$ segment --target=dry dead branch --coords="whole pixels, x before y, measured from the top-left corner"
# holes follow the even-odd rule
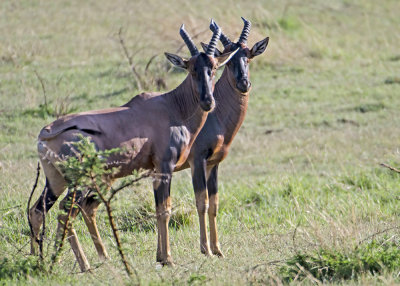
[[[397,172],[395,173],[400,173],[400,170],[387,164],[383,163],[380,164],[380,165],[391,170],[392,171]]]
[[[142,78],[136,69],[135,65],[133,62],[132,56],[130,55],[126,46],[125,41],[122,35],[122,26],[119,30],[118,34],[119,42],[122,48],[124,54],[128,62],[136,82],[137,86],[139,90],[143,90],[143,80]]]

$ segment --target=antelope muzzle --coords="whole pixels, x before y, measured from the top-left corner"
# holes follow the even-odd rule
[[[203,110],[207,112],[212,111],[215,107],[215,101],[212,95],[207,96],[207,97],[200,101],[200,106]]]
[[[249,91],[251,87],[251,83],[249,79],[245,78],[241,79],[241,80],[237,82],[236,87],[239,91],[245,93]]]

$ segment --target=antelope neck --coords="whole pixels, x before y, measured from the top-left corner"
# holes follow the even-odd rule
[[[220,123],[224,125],[226,130],[234,135],[240,127],[244,119],[247,110],[248,102],[249,92],[245,93],[241,93],[234,85],[234,79],[232,78],[232,74],[228,71],[228,67],[226,67],[223,72],[220,78],[217,82],[215,86],[214,96],[216,101],[216,108],[214,112]]]
[[[200,101],[200,96],[194,88],[193,80],[189,74],[184,81],[175,89],[165,94],[165,97],[171,109],[171,118],[179,122],[183,122],[188,128],[191,133],[197,133],[203,125],[205,120],[207,116],[207,112],[202,110],[199,103]]]

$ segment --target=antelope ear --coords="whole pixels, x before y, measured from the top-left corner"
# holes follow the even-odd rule
[[[263,53],[267,47],[269,41],[269,37],[266,38],[256,43],[252,48],[250,52],[250,59]]]
[[[219,49],[218,51],[218,48],[215,48],[215,50],[214,57],[218,57],[222,55],[222,53]],[[208,44],[203,43],[202,41],[201,44],[201,45],[205,53],[206,53],[206,52],[208,48]]]
[[[238,47],[236,50],[231,52],[225,53],[215,58],[216,59],[218,63],[217,64],[217,68],[219,68],[226,64],[235,54],[239,49]]]
[[[181,57],[177,55],[165,52],[165,55],[168,60],[174,65],[177,67],[184,69],[187,69],[188,67],[188,60],[184,59]]]

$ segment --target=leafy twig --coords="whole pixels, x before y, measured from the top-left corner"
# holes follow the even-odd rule
[[[107,200],[105,196],[104,197],[93,175],[91,175],[91,177],[92,183],[98,196],[104,204],[106,208],[107,213],[109,220],[117,246],[120,255],[126,271],[129,276],[131,276],[132,272],[122,249],[122,245],[120,241],[118,230],[116,227],[114,220],[111,206],[110,201],[112,198],[112,196]],[[121,187],[119,190],[122,189]],[[114,194],[116,193],[115,191]]]

